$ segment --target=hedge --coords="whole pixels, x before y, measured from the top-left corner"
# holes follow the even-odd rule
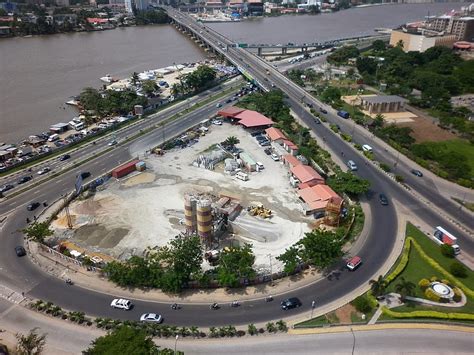
[[[424,289],[430,286],[430,281],[428,279],[424,278],[420,280],[418,284],[420,288]]]
[[[460,313],[446,313],[434,311],[424,311],[402,312],[396,312],[391,310],[384,306],[382,309],[383,313],[391,317],[396,318],[402,319],[407,318],[432,318],[452,320],[465,320],[474,321],[474,314]]]
[[[410,248],[411,247],[410,243],[413,239],[411,237],[407,237],[405,241],[404,246],[400,260],[396,267],[385,279],[387,283],[388,284],[394,280],[397,276],[403,272],[405,268],[408,263]]]
[[[470,289],[448,272],[434,260],[426,254],[419,244],[413,239],[409,237],[415,248],[419,253],[423,259],[424,259],[434,268],[441,273],[454,285],[458,287],[469,297],[474,298],[474,291]]]
[[[424,293],[425,293],[425,297],[430,300],[435,302],[439,302],[441,301],[441,297],[436,294],[431,288],[427,288]]]

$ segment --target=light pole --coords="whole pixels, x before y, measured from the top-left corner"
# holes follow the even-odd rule
[[[268,254],[267,256],[269,257],[270,267],[270,285],[273,286],[272,268],[272,254]]]
[[[311,314],[311,319],[313,318],[313,314],[316,304],[315,300],[313,300],[311,304],[311,309],[312,307]]]
[[[177,344],[179,337],[179,335],[176,335],[175,339],[174,354],[175,355],[177,354]]]

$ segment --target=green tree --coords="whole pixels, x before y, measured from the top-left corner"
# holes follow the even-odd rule
[[[80,95],[80,99],[79,99],[82,106],[87,110],[91,110],[99,113],[101,111],[102,101],[102,97],[100,93],[96,89],[89,87],[88,87],[84,89],[83,90]]]
[[[377,70],[378,65],[376,60],[372,58],[366,57],[358,57],[356,61],[356,66],[359,73],[363,75],[364,74],[375,75]]]
[[[341,171],[331,176],[327,180],[327,184],[334,190],[339,193],[346,193],[350,195],[355,196],[367,193],[370,187],[370,183],[368,180],[360,178],[357,176],[349,172],[343,172]]]
[[[23,355],[41,355],[46,344],[46,334],[39,334],[38,331],[39,328],[34,328],[26,335],[19,333],[16,334],[17,344],[16,350],[18,354]]]
[[[146,331],[128,326],[120,326],[111,332],[94,340],[89,348],[82,352],[85,355],[104,355],[127,354],[141,355],[160,354],[173,354],[172,349],[164,349],[160,350],[158,346],[153,342],[152,337],[147,335]]]
[[[242,247],[234,247],[224,250],[219,257],[219,265],[217,268],[217,279],[222,286],[235,287],[239,286],[241,278],[252,279],[256,274],[253,266],[255,259],[255,257],[252,251],[250,244],[246,244]]]
[[[155,80],[144,80],[142,83],[142,88],[144,92],[145,92],[147,96],[150,96],[158,92],[159,87],[158,86]]]
[[[313,265],[317,268],[323,269],[331,265],[335,260],[343,255],[342,247],[344,242],[336,233],[329,231],[323,231],[315,229],[311,232],[306,234],[297,244],[301,246],[299,253],[303,261]]]
[[[232,147],[240,143],[240,140],[235,136],[230,136],[226,138],[226,139],[223,143],[224,146],[228,146]]]
[[[454,248],[450,245],[446,244],[442,244],[440,247],[440,250],[443,255],[450,258],[454,258],[455,256]]]
[[[130,80],[133,86],[137,86],[139,82],[140,82],[139,77],[137,72],[133,72],[131,77]]]
[[[412,282],[407,280],[403,277],[400,277],[400,282],[395,285],[395,290],[400,294],[402,299],[404,300],[407,296],[411,296],[413,295],[416,288],[416,285]]]
[[[330,103],[335,102],[340,100],[341,96],[341,92],[339,88],[335,87],[329,86],[322,92],[321,97],[322,101],[326,103]]]
[[[385,50],[386,48],[386,42],[382,40],[376,40],[372,43],[372,47],[375,51],[380,52]]]
[[[298,265],[300,264],[301,260],[298,250],[295,246],[290,246],[292,247],[287,248],[284,253],[276,257],[276,259],[284,263],[284,272],[289,273],[289,274],[295,271]]]
[[[45,238],[54,234],[54,231],[49,228],[49,226],[48,222],[34,222],[34,223],[23,229],[22,232],[25,233],[28,239],[33,240],[39,243],[43,243]]]
[[[372,309],[372,307],[369,301],[365,295],[361,295],[352,301],[351,303],[359,312],[364,313],[369,313]]]
[[[383,114],[379,113],[375,116],[373,123],[373,125],[376,129],[377,128],[383,127],[384,122],[384,118]]]
[[[387,286],[387,282],[386,281],[381,274],[376,280],[370,280],[369,283],[371,286],[371,290],[373,295],[377,297],[378,296],[380,296],[384,294]]]
[[[335,64],[342,64],[346,62],[350,58],[355,58],[359,56],[360,52],[358,48],[354,46],[343,46],[335,51],[327,57],[327,61],[330,63]]]
[[[450,271],[453,276],[463,278],[467,277],[467,270],[465,266],[459,262],[455,262],[450,265]]]

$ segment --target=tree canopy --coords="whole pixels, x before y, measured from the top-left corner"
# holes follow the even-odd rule
[[[355,175],[350,172],[344,172],[340,171],[334,175],[327,178],[327,184],[335,191],[341,194],[346,193],[353,196],[364,194],[369,190],[370,186],[370,182]]]
[[[252,279],[256,274],[253,265],[255,261],[255,257],[252,251],[250,244],[246,244],[242,247],[232,247],[224,250],[220,253],[219,260],[219,265],[216,270],[219,283],[223,286],[235,287],[239,286],[241,277],[242,278]]]
[[[26,234],[27,238],[35,241],[41,243],[43,243],[45,238],[54,234],[54,231],[49,228],[49,226],[48,222],[35,222],[30,225],[22,230],[22,232]]]

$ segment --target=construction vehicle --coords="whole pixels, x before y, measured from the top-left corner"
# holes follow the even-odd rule
[[[272,212],[270,209],[264,208],[264,206],[260,204],[261,205],[254,206],[250,206],[248,209],[249,214],[253,216],[257,216],[263,218],[269,218],[272,216]]]

